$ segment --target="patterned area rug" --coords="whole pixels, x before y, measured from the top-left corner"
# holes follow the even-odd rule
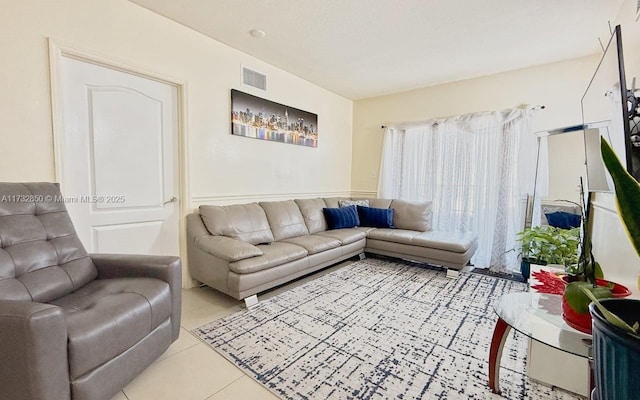
[[[367,259],[350,265],[260,303],[255,308],[238,312],[194,330],[195,334],[257,381],[283,399],[502,399],[488,389],[488,353],[496,317],[491,305],[502,294],[527,290],[523,283],[465,272],[456,280],[447,279],[442,271],[378,259]],[[505,399],[575,399],[579,398],[530,381],[524,374],[527,350],[527,337],[512,333],[507,340],[503,354],[500,385]]]

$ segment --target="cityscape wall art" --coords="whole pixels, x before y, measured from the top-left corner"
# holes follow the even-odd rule
[[[231,120],[231,133],[234,135],[311,147],[317,147],[318,141],[318,130],[317,114],[312,113],[257,97],[237,90],[231,89],[231,98],[232,111]]]

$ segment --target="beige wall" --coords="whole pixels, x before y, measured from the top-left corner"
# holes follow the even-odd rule
[[[183,136],[186,156],[183,165],[185,191],[181,205],[184,213],[201,204],[223,204],[308,196],[348,194],[350,189],[352,102],[337,95],[124,0],[32,0],[26,1],[0,0],[0,47],[2,54],[0,81],[0,129],[2,141],[0,148],[0,181],[50,181],[55,180],[49,66],[48,36],[58,44],[93,54],[111,61],[184,82],[186,86],[186,130]],[[274,101],[318,114],[319,144],[317,149],[230,135],[230,88],[235,88]],[[268,75],[268,92],[264,92],[240,85],[241,64]],[[183,258],[183,286],[193,285],[188,272],[187,259]],[[185,227],[181,224],[181,253],[185,255]]]
[[[383,132],[380,126],[385,123],[404,122],[476,112],[511,108],[521,104],[545,105],[546,109],[535,114],[534,131],[540,131],[578,124],[582,122],[580,100],[601,56],[597,55],[574,60],[535,67],[374,98],[354,101],[352,188],[354,192],[363,195],[373,195],[376,191]],[[594,220],[594,252],[608,278],[628,285],[634,292],[634,296],[640,296],[636,281],[640,270],[640,259],[630,244],[616,211],[613,195],[599,194],[595,203]],[[578,198],[576,177],[582,173],[583,147],[581,135],[570,135],[553,138],[550,150],[550,198]],[[616,23],[622,24],[628,86],[635,75],[640,83],[640,22],[635,22],[636,0],[625,0]],[[603,35],[608,35],[603,28]]]
[[[124,0],[32,0],[28,1],[0,0],[0,48],[3,52],[0,79],[0,130],[3,144],[0,148],[0,181],[46,181],[55,179],[53,154],[48,49],[47,36],[59,43],[156,74],[174,78],[187,83],[187,159],[189,194],[194,200],[191,204],[251,201],[258,199],[299,195],[346,193],[350,190],[352,102],[337,95]],[[230,88],[236,89],[318,114],[319,144],[317,149],[245,138],[230,135]],[[253,68],[268,75],[267,93],[240,85],[241,64]]]
[[[578,124],[582,122],[580,100],[597,62],[597,57],[593,56],[565,62],[546,65],[467,80],[386,96],[355,101],[354,108],[352,187],[355,192],[370,193],[376,192],[383,132],[380,126],[385,123],[416,121],[436,117],[454,116],[469,113],[512,108],[522,104],[545,105],[545,109],[537,112],[534,117],[533,131],[541,131]],[[550,197],[578,200],[577,185],[577,175],[581,168],[580,163],[583,159],[581,135],[575,135],[570,138],[554,139],[554,146],[550,151],[552,174],[550,178]],[[568,160],[560,158],[563,154],[568,155]]]

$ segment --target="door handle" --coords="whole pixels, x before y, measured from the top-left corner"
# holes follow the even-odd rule
[[[171,203],[177,202],[177,197],[173,196],[171,198],[163,203],[163,206],[168,204]]]

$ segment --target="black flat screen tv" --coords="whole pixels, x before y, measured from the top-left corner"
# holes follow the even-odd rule
[[[622,45],[621,28],[618,24],[614,30],[596,70],[581,100],[587,173],[587,186],[589,191],[613,191],[613,187],[609,176],[604,167],[600,153],[600,137],[604,137],[611,145],[623,164],[636,179],[640,182],[640,148],[633,146],[631,138],[628,103],[627,98],[631,92],[627,90]]]

